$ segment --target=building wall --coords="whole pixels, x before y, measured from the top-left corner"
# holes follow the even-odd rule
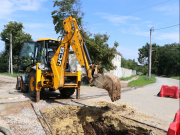
[[[118,78],[122,78],[129,77],[133,75],[136,75],[136,70],[129,69],[123,68],[121,68],[121,55],[118,54],[117,53],[112,61],[113,65],[117,67],[116,68],[115,70],[110,70],[108,73],[106,70],[104,74],[107,75],[114,75],[118,77]],[[69,56],[69,63],[73,72],[74,70],[75,72],[76,64],[78,64],[78,61],[74,53],[70,53]],[[82,73],[85,73],[85,71],[86,70],[82,69]]]
[[[76,68],[76,65],[79,64],[79,63],[74,53],[69,53],[69,63],[72,71],[74,72]],[[85,73],[85,69],[83,67],[81,73]]]
[[[120,78],[124,78],[129,77],[133,75],[136,75],[136,70],[129,69],[123,68],[121,68],[120,75],[119,79]]]
[[[104,74],[107,75],[114,75],[118,77],[119,78],[124,78],[129,77],[133,75],[136,75],[136,70],[129,69],[123,68],[121,66],[121,56],[122,55],[116,54],[114,59],[112,61],[114,66],[116,66],[116,69],[114,70],[110,70],[108,73],[106,70]]]
[[[118,54],[117,53],[112,61],[113,65],[117,67],[116,68],[115,70],[110,70],[108,73],[106,70],[104,74],[107,75],[114,75],[118,77],[119,79],[120,77],[121,72],[120,74],[121,70],[121,55]]]
[[[75,69],[76,62],[77,64],[78,62],[78,61],[74,53],[69,53],[69,63],[73,72]]]

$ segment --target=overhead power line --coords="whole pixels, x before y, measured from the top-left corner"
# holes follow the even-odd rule
[[[132,11],[121,15],[125,15],[129,14],[143,10],[149,8],[162,4],[167,2],[171,0],[167,0],[165,1],[164,1],[160,3],[159,3],[146,7],[133,11]],[[95,22],[96,23],[91,23],[93,24],[98,23],[109,19],[103,19],[103,20]],[[119,16],[118,14],[117,16]]]
[[[157,29],[153,29],[156,30],[167,29],[167,28],[174,27],[180,25],[180,24],[175,24],[177,25],[174,25],[162,28]]]

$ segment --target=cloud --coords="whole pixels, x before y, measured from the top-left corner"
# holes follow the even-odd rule
[[[155,39],[162,40],[170,40],[172,42],[179,42],[179,33],[177,32],[173,32],[175,33],[167,33],[157,34],[156,32],[155,37]]]
[[[143,36],[149,36],[150,32],[149,34],[149,31],[144,31],[138,28],[139,27],[133,27],[135,28],[124,29],[120,29],[120,32],[128,34],[131,34]]]
[[[48,0],[1,0],[0,9],[0,19],[7,19],[8,15],[9,15],[14,12],[19,10],[28,11],[35,11],[39,9],[41,7],[42,3],[43,2]]]
[[[102,15],[103,20],[104,19],[107,19],[108,20],[116,25],[118,25],[118,23],[125,23],[129,20],[140,20],[140,18],[131,16],[124,16],[116,15],[105,13],[95,13],[101,15]]]
[[[25,23],[23,24],[25,28],[44,28],[50,26],[49,24],[41,23]]]
[[[179,14],[179,5],[177,2],[177,4],[165,6],[163,6],[155,8],[153,9],[156,11],[164,12],[165,15],[175,15]]]

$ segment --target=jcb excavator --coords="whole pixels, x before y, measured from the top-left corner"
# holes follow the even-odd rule
[[[37,42],[24,42],[19,55],[18,60],[19,71],[25,70],[29,71],[28,75],[18,75],[17,80],[16,89],[21,89],[22,92],[29,92],[32,97],[36,97],[36,101],[40,101],[40,92],[44,90],[45,88],[49,88],[50,91],[59,90],[61,95],[65,97],[69,97],[74,93],[76,88],[76,98],[79,99],[80,97],[81,75],[81,71],[80,68],[77,68],[76,72],[72,72],[69,65],[68,58],[70,47],[71,46],[81,67],[85,68],[90,84],[92,81],[92,85],[108,90],[110,96],[112,101],[120,99],[120,83],[119,78],[117,82],[117,80],[110,76],[101,76],[95,79],[98,81],[96,82],[93,79],[93,74],[97,74],[97,66],[93,65],[92,64],[88,51],[86,47],[85,42],[81,35],[77,24],[75,18],[69,17],[63,21],[64,29],[66,35],[64,36],[63,40],[59,40],[55,39],[45,38],[37,40]],[[112,80],[109,83],[109,77]],[[115,81],[117,83],[114,85]]]

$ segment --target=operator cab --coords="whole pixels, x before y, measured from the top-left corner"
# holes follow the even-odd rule
[[[51,70],[51,66],[50,64],[52,59],[55,54],[57,49],[59,46],[59,44],[60,40],[48,38],[41,38],[43,39],[39,39],[38,38],[36,47],[35,52],[35,58],[36,58],[39,60],[36,62],[40,63],[44,63],[42,64],[46,65],[47,69],[50,70]],[[69,64],[67,61],[66,72],[70,72]]]
[[[18,58],[19,71],[23,73],[30,71],[31,67],[36,65],[36,63],[41,63],[45,65],[45,69],[43,70],[51,70],[51,66],[50,63],[52,59],[55,54],[57,49],[59,46],[59,42],[60,40],[48,38],[41,38],[43,39],[38,39],[37,42],[29,41],[24,42]],[[67,62],[66,71],[66,72],[70,72],[70,69],[69,62]]]

